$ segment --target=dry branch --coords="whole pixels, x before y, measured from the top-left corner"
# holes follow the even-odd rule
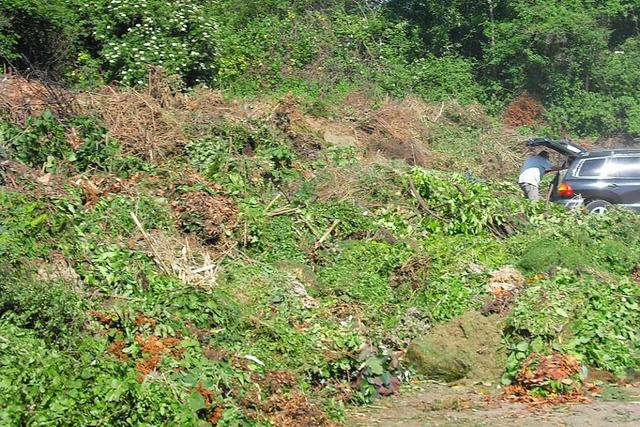
[[[429,207],[424,200],[417,190],[413,181],[411,177],[409,177],[409,184],[411,191],[414,196],[418,201],[419,204],[425,212],[444,222],[445,220],[431,209]]]

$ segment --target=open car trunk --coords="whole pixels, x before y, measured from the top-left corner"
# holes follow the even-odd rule
[[[563,155],[574,157],[579,156],[587,152],[587,150],[579,145],[571,141],[567,140],[552,140],[548,138],[532,138],[527,141],[527,147],[543,147],[548,148],[557,152]]]
[[[567,140],[552,140],[549,138],[535,138],[527,140],[527,146],[532,148],[537,147],[542,147],[550,149],[568,157],[565,164],[568,167],[573,158],[586,154],[587,150],[574,142]],[[557,171],[552,181],[546,198],[552,200],[558,200],[558,186],[567,172],[566,168],[561,170]]]

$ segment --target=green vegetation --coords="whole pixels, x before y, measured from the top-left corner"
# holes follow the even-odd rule
[[[8,0],[0,3],[0,55],[15,71],[43,72],[39,81],[8,75],[0,93],[0,398],[1,425],[250,426],[340,424],[345,404],[364,404],[393,393],[414,374],[402,359],[410,343],[435,326],[492,313],[504,315],[493,338],[503,340],[492,361],[507,385],[525,367],[536,368],[550,354],[572,355],[582,364],[624,377],[639,370],[640,216],[614,209],[601,217],[566,212],[557,205],[523,201],[513,179],[523,152],[518,136],[537,129],[581,135],[635,133],[640,129],[636,71],[637,5],[619,0],[600,6],[590,2],[500,2],[480,3],[421,1],[214,1]],[[506,300],[490,286],[496,272],[515,267],[524,275]],[[465,353],[462,373],[483,370]],[[519,129],[502,130],[496,118],[505,111],[505,121]],[[511,96],[528,91],[509,107]]]
[[[514,185],[381,160],[365,164],[357,147],[320,146],[310,158],[294,133],[282,131],[280,115],[235,122],[222,117],[203,126],[184,125],[192,140],[171,160],[153,164],[129,154],[95,115],[58,118],[47,110],[23,123],[3,121],[4,183],[0,190],[0,268],[5,278],[0,290],[0,360],[4,425],[85,424],[120,425],[271,425],[305,416],[323,425],[341,419],[342,407],[392,393],[412,374],[398,356],[430,326],[481,308],[491,296],[487,284],[492,272],[510,264],[519,266],[529,280],[505,321],[504,344],[509,353],[502,381],[511,382],[527,355],[558,351],[576,356],[584,364],[622,376],[638,367],[638,288],[630,274],[640,259],[638,216],[618,210],[604,216],[573,215],[553,206],[523,202]],[[48,170],[53,176],[42,183],[34,178]],[[81,143],[67,137],[73,128]]]

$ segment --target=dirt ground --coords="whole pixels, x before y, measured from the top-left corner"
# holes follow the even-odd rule
[[[431,383],[421,383],[395,396],[379,400],[376,404],[363,408],[350,408],[347,417],[347,426],[352,427],[370,426],[393,427],[457,426],[470,427],[490,426],[495,427],[539,427],[564,426],[587,427],[640,425],[640,387],[618,386],[605,386],[599,396],[589,403],[546,406],[513,403],[500,399],[498,390],[493,387],[478,386],[472,387],[460,387]]]

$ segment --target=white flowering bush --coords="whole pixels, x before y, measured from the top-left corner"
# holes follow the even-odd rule
[[[218,26],[210,13],[210,6],[215,2],[204,0],[67,0],[70,4],[75,5],[84,18],[87,31],[86,36],[94,41],[91,56],[98,56],[100,69],[106,80],[116,80],[128,85],[145,85],[149,66],[159,66],[165,69],[168,73],[180,75],[188,84],[203,83],[211,83],[215,76]]]

